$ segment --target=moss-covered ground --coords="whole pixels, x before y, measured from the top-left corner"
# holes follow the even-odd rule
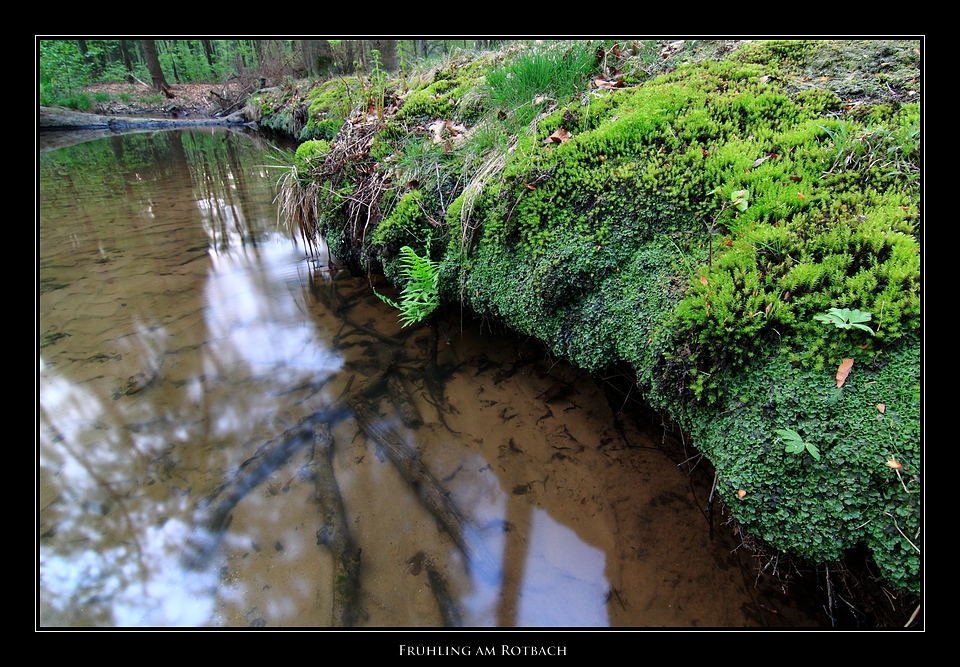
[[[591,372],[628,364],[645,401],[681,426],[718,472],[717,492],[741,528],[772,549],[814,562],[836,562],[852,547],[867,548],[889,587],[919,595],[921,588],[921,424],[921,41],[911,40],[728,42],[574,42],[514,45],[505,52],[461,55],[415,75],[334,81],[306,92],[290,89],[260,96],[261,121],[305,139],[325,140],[299,151],[299,168],[321,186],[316,226],[355,271],[381,270],[401,288],[406,280],[399,251],[406,245],[438,266],[440,301],[455,302],[531,336]],[[823,317],[833,309],[860,315],[860,328],[840,317]]]

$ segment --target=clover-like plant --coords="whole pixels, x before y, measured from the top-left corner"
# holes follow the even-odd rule
[[[803,441],[802,437],[795,431],[791,429],[777,429],[776,432],[783,440],[785,445],[785,451],[789,453],[800,454],[806,451],[816,460],[820,461],[820,453],[818,449],[814,444]]]
[[[831,308],[827,313],[815,315],[815,320],[833,324],[837,329],[849,329],[854,328],[866,331],[873,335],[874,330],[862,323],[872,321],[872,314],[868,312],[864,312],[859,310],[846,308],[843,309]]]

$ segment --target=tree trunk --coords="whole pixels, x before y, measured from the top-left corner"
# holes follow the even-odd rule
[[[332,48],[328,40],[301,40],[301,45],[303,64],[309,75],[314,77],[321,76],[329,72],[333,65],[334,61],[334,57]]]
[[[135,78],[134,78],[132,61],[126,39],[120,39],[120,49],[122,56],[123,63],[127,73],[125,78],[128,83],[135,83]]]
[[[155,40],[149,39],[143,39],[142,44],[147,66],[150,73],[153,87],[159,91],[163,92],[168,98],[173,98],[173,95],[163,73],[158,57]]]
[[[99,73],[99,67],[97,61],[89,51],[87,41],[83,39],[78,39],[77,43],[84,63],[89,63],[91,68],[89,73],[95,78]]]
[[[360,72],[366,72],[366,67],[365,52],[363,40],[356,40],[355,42],[357,53],[357,57],[353,60],[356,64],[356,69]]]
[[[261,70],[263,69],[264,61],[264,40],[251,40],[257,60],[256,69]]]
[[[397,40],[393,39],[379,39],[371,41],[371,48],[379,51],[382,69],[389,72],[394,72],[398,69],[397,58]]]
[[[212,50],[211,40],[207,39],[200,40],[201,41],[207,62],[212,74],[215,71],[213,59],[213,48]]]
[[[174,77],[177,84],[181,84],[182,83],[177,66],[177,60],[178,58],[176,48],[175,40],[163,40],[160,44],[165,52],[165,54],[169,54],[171,67],[172,67]]]

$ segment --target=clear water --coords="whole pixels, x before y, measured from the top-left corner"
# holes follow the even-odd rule
[[[254,457],[266,442],[276,451],[303,418],[336,412],[327,422],[333,439],[331,464],[351,545],[360,553],[354,624],[369,627],[432,627],[458,620],[465,626],[714,627],[819,625],[818,614],[757,572],[757,564],[715,516],[713,540],[702,510],[711,474],[679,463],[696,455],[651,415],[619,410],[626,396],[611,397],[611,387],[554,359],[534,342],[446,313],[441,335],[425,326],[401,329],[395,312],[371,293],[369,280],[335,270],[325,252],[310,258],[276,222],[274,149],[255,135],[215,131],[128,134],[41,153],[39,168],[39,398],[38,461],[39,607],[42,626],[328,626],[338,624],[337,572],[330,546],[317,543],[322,521],[310,465],[318,460],[311,438],[268,465]],[[396,379],[422,417],[422,425],[406,426],[388,392],[376,390],[366,396],[376,427],[416,456],[463,522],[460,544],[422,499],[423,484],[408,484],[384,447],[345,408],[364,386],[385,374]],[[237,477],[250,481],[228,508],[226,527],[213,525],[203,502]],[[198,542],[209,546],[200,559],[188,557]]]

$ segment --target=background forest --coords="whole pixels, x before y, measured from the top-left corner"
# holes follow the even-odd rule
[[[39,39],[39,104],[43,106],[62,106],[83,111],[93,111],[97,105],[109,101],[107,93],[90,94],[82,89],[94,83],[140,83],[150,86],[157,105],[163,102],[162,93],[169,90],[169,86],[204,82],[277,85],[287,80],[350,74],[365,70],[374,59],[377,67],[389,72],[401,72],[429,59],[445,56],[455,49],[483,49],[499,47],[504,40],[446,39],[384,39],[362,40],[244,39],[222,40],[200,39]]]

